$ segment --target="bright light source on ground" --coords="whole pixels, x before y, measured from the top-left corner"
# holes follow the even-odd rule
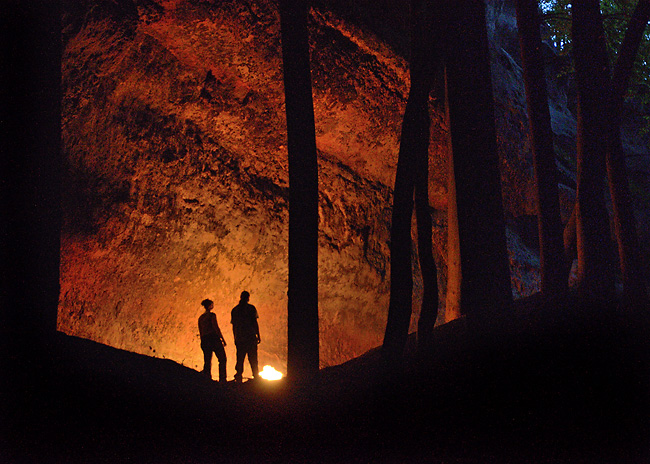
[[[263,379],[268,380],[280,380],[283,376],[283,374],[278,371],[271,366],[269,365],[265,365],[262,370],[259,374]]]

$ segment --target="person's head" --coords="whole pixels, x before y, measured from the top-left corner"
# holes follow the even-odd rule
[[[245,291],[244,290],[241,294],[240,299],[242,302],[248,302],[250,297],[250,296],[249,292]]]
[[[206,311],[210,311],[213,307],[213,301],[209,299],[206,299],[202,301],[201,304],[205,309]]]

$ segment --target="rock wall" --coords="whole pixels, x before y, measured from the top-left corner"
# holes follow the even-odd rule
[[[64,94],[63,127],[66,161],[65,229],[62,239],[62,286],[58,329],[128,350],[172,359],[192,367],[200,367],[201,356],[196,325],[202,298],[213,298],[218,320],[226,335],[229,360],[235,359],[229,314],[242,290],[248,290],[259,312],[263,343],[260,347],[261,364],[270,363],[282,370],[286,362],[287,215],[287,165],[278,13],[271,2],[97,2],[76,4],[65,19]],[[315,103],[320,170],[320,314],[322,365],[336,364],[381,343],[388,299],[388,250],[391,186],[407,83],[407,64],[371,37],[362,39],[329,15],[316,11],[312,17]]]
[[[234,351],[229,313],[242,290],[248,290],[259,312],[262,337],[259,362],[286,369],[286,344],[288,179],[278,11],[273,1],[89,0],[67,3],[64,16],[63,103],[63,137],[66,162],[59,330],[139,353],[168,358],[197,369],[202,362],[196,323],[204,297],[215,300],[215,313],[228,342],[229,376],[234,373]],[[381,344],[388,309],[390,212],[401,122],[409,84],[407,62],[389,42],[382,41],[361,22],[342,19],[318,2],[310,22],[320,192],[319,277],[321,366],[343,362]],[[508,235],[514,296],[528,295],[538,288],[538,259],[517,219],[533,215],[531,162],[526,133],[524,94],[506,6],[489,9],[492,24],[493,68],[504,195],[510,224]],[[434,248],[443,302],[446,277],[446,128],[441,114],[432,114],[430,160],[430,190],[434,225]],[[556,104],[556,130],[572,132],[565,102]],[[417,316],[422,284],[416,277],[413,321]],[[565,187],[565,206],[573,199],[570,187]]]

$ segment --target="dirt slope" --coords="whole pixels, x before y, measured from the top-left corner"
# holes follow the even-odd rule
[[[314,382],[301,385],[262,382],[223,386],[206,381],[196,372],[173,362],[127,352],[59,333],[45,356],[19,367],[12,382],[20,389],[2,400],[3,411],[10,411],[3,421],[2,462],[108,463],[299,462],[348,463],[352,462],[565,463],[643,463],[648,457],[648,420],[650,409],[648,319],[603,308],[589,308],[582,313],[566,307],[543,307],[531,300],[489,323],[462,319],[436,329],[433,349],[418,358],[410,345],[401,369],[388,376],[377,350],[345,364],[323,370]]]

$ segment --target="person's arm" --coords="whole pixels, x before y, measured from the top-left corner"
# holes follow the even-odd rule
[[[215,314],[213,314],[212,323],[213,323],[213,327],[219,338],[224,346],[226,346],[226,342],[218,325],[217,319]]]
[[[261,339],[258,321],[258,314],[256,308],[255,310],[255,314],[254,321],[256,332],[257,344],[261,343]]]
[[[234,308],[231,312],[231,321],[233,332],[233,336],[235,344],[237,344],[238,338],[236,321],[235,320],[235,310]]]

